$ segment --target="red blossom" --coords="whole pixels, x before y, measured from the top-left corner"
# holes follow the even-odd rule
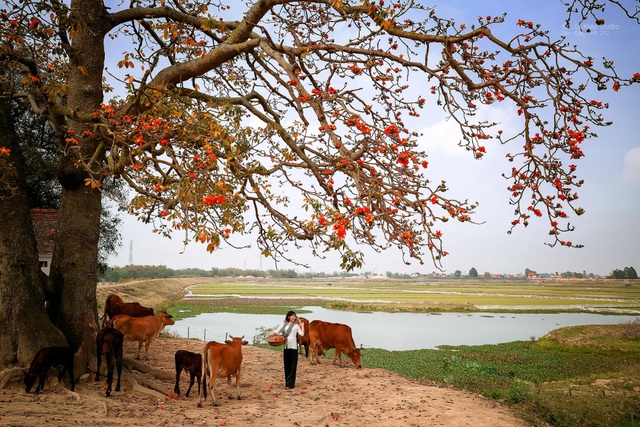
[[[406,167],[408,165],[410,158],[410,153],[406,151],[399,153],[397,162],[399,163]]]
[[[209,206],[213,205],[217,203],[222,205],[225,201],[225,197],[221,195],[209,195],[203,199],[202,203]]]
[[[362,71],[362,69],[356,65],[354,64],[355,65],[351,65],[348,67],[350,71],[351,71],[355,74],[360,74]]]
[[[387,135],[393,136],[397,136],[400,132],[400,130],[397,125],[393,124],[384,129],[384,133]]]

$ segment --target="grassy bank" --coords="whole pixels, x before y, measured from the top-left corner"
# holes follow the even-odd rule
[[[494,345],[472,346],[444,346],[437,350],[391,352],[383,350],[366,351],[366,366],[388,369],[410,377],[444,386],[449,386],[478,393],[515,407],[523,418],[535,425],[545,421],[554,426],[629,426],[634,415],[637,421],[640,414],[640,323],[621,325],[567,327],[554,331],[536,342],[524,341]]]
[[[516,408],[522,418],[534,425],[571,426],[623,426],[640,425],[640,321],[626,324],[578,326],[558,329],[537,340],[523,341],[494,345],[472,346],[444,346],[437,350],[391,351],[365,348],[363,362],[364,368],[382,368],[435,385],[458,388],[481,394]],[[121,293],[126,300],[136,300],[145,305],[169,309],[177,315],[180,310],[189,309],[190,313],[219,311],[243,313],[269,313],[280,314],[286,309],[309,305],[309,299],[315,297],[318,284],[282,283],[232,283],[227,280],[207,289],[206,297],[194,300],[180,300],[187,286],[204,281],[195,279],[173,279],[169,281],[148,281],[98,288],[100,300],[113,291]],[[554,285],[557,289],[540,288],[540,294],[551,300],[562,297],[586,299],[605,298],[600,304],[609,306],[616,301],[628,307],[638,306],[635,286],[617,286],[613,285],[580,290],[576,285]],[[320,285],[324,293],[326,287],[339,288],[342,295],[362,292],[363,283]],[[448,282],[446,288],[433,289],[446,296],[448,292],[476,293],[478,285],[457,288]],[[437,300],[434,306],[423,301],[407,302],[407,307],[452,308],[450,302]],[[343,309],[367,309],[374,303],[344,303]],[[393,282],[396,292],[405,292],[404,286],[413,287],[414,294],[422,285],[403,285]],[[521,298],[534,298],[537,288],[531,286]],[[332,308],[330,300],[313,300],[314,304]],[[509,291],[500,287],[488,286],[489,294]],[[379,288],[387,292],[388,283],[371,286],[372,292]],[[398,309],[398,303],[388,303],[386,312]],[[237,294],[245,295],[246,290],[252,298],[238,298]],[[473,304],[465,302],[466,309],[474,311]],[[523,289],[510,289],[512,296]]]

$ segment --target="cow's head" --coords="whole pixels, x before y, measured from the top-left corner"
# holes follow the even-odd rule
[[[358,369],[362,369],[361,360],[361,356],[362,356],[360,348],[354,348],[353,347],[348,355],[351,360]]]
[[[244,336],[240,337],[234,337],[230,335],[228,336],[232,339],[224,341],[227,344],[236,343],[240,343],[240,345],[247,345],[248,343],[248,341],[244,340]]]
[[[162,321],[163,325],[174,325],[175,321],[173,320],[172,315],[167,313],[168,312],[163,311],[162,313],[161,311]]]
[[[29,393],[37,378],[37,375],[29,372],[28,370],[24,369],[23,372],[24,372],[24,376],[25,392]]]

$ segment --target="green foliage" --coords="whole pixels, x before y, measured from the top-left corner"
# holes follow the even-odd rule
[[[632,267],[625,267],[624,271],[626,280],[627,279],[637,279],[638,277],[636,270]]]
[[[292,269],[282,270],[273,269],[265,270],[230,268],[212,268],[208,270],[198,268],[176,269],[171,269],[163,265],[153,266],[128,265],[123,267],[109,267],[100,276],[101,280],[109,282],[116,282],[125,280],[140,279],[150,279],[180,277],[180,278],[197,277],[240,277],[289,278],[313,278],[336,277],[348,277],[357,275],[355,274],[350,274],[343,271],[330,274],[322,272],[306,272],[301,274]]]
[[[472,267],[469,272],[469,277],[478,277],[478,273],[476,269],[473,267]]]
[[[152,279],[176,277],[176,272],[163,265],[159,266],[136,266],[131,265],[123,267],[108,268],[104,274],[103,279],[108,282],[115,282],[123,280],[142,279]]]
[[[638,276],[636,270],[632,267],[626,267],[622,270],[618,269],[613,270],[610,276],[609,277],[616,279],[638,279]]]

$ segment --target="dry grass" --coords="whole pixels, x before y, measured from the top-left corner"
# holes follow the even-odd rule
[[[168,279],[145,279],[132,281],[110,285],[102,285],[97,287],[97,291],[98,311],[102,312],[106,298],[109,294],[114,293],[122,297],[125,302],[137,301],[144,306],[153,307],[156,311],[168,309],[176,300],[180,300],[186,293],[186,289],[190,286],[197,284],[203,283],[211,279],[203,278],[172,278]]]
[[[640,318],[636,318],[634,321],[626,322],[621,325],[622,334],[624,338],[631,339],[640,339]]]

